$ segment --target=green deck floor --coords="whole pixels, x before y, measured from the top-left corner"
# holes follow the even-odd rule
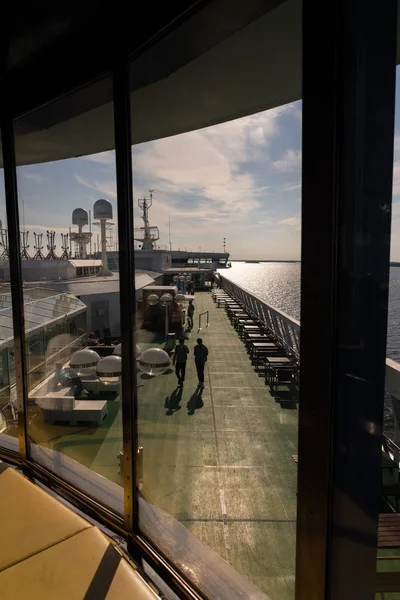
[[[223,307],[218,310],[209,293],[197,293],[195,301],[195,324],[201,311],[210,310],[210,327],[197,334],[196,328],[187,342],[190,349],[185,385],[182,392],[177,388],[174,370],[153,379],[139,373],[139,443],[144,449],[144,498],[173,516],[273,600],[293,600],[294,594],[297,467],[291,456],[297,453],[298,413],[297,408],[283,408],[271,395],[263,379],[254,372],[244,346],[231,325]],[[29,435],[37,443],[61,452],[116,483],[121,484],[117,456],[122,446],[122,422],[119,397],[108,402],[108,414],[101,427],[45,424],[38,406],[29,407]],[[205,373],[205,388],[199,404],[193,348],[199,335],[210,351]],[[137,338],[142,349],[163,345],[164,337],[141,329]],[[378,560],[377,571],[399,571],[400,560]],[[400,600],[400,593],[378,593],[375,600]],[[398,555],[398,549],[380,549],[379,557]],[[15,427],[12,434],[18,435]]]
[[[282,408],[269,393],[263,379],[254,372],[244,346],[229,321],[224,309],[218,309],[208,293],[197,293],[195,301],[195,324],[201,311],[210,310],[210,327],[198,334],[195,328],[188,342],[190,352],[185,383],[182,394],[177,390],[175,374],[171,373],[151,379],[139,374],[139,443],[144,447],[144,496],[151,502],[177,518],[198,537],[274,600],[285,600],[294,598],[295,538],[297,467],[292,458],[297,452],[298,413],[296,409]],[[198,408],[197,379],[193,356],[193,348],[199,335],[209,350],[204,391],[202,395],[203,406]],[[142,350],[155,344],[148,332],[141,332],[138,337]]]
[[[296,408],[282,408],[270,394],[264,380],[254,372],[244,347],[223,309],[214,304],[209,293],[196,293],[195,306],[195,324],[201,311],[210,310],[210,327],[197,334],[196,328],[187,342],[190,352],[183,392],[178,391],[174,370],[154,378],[139,373],[139,443],[144,449],[144,481],[143,494],[146,499],[173,516],[273,600],[293,600],[294,594],[297,466],[291,456],[297,453],[298,412]],[[117,457],[122,445],[122,424],[119,398],[108,402],[108,414],[101,427],[76,427],[45,424],[37,407],[32,408],[30,435],[39,444],[62,452],[113,481],[121,483]],[[205,373],[205,388],[199,401],[193,348],[199,335],[210,351]],[[137,338],[143,352],[147,347],[163,346],[163,337],[141,329]]]

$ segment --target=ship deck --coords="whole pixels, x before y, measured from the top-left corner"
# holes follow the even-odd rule
[[[151,502],[172,515],[235,568],[274,600],[290,600],[294,595],[297,465],[291,457],[297,453],[298,412],[296,408],[284,408],[271,396],[263,378],[255,373],[243,344],[232,326],[224,309],[217,307],[208,291],[195,296],[195,325],[200,313],[209,310],[210,326],[199,333],[194,329],[187,343],[190,350],[185,384],[182,392],[177,388],[175,374],[171,372],[152,379],[143,374],[139,375],[139,443],[144,449],[144,480],[143,495]],[[193,348],[199,335],[210,351],[205,371],[205,388],[199,400]],[[143,330],[138,334],[142,350],[155,344],[152,334]]]
[[[210,327],[198,334],[195,328],[187,342],[190,352],[184,389],[177,388],[175,374],[171,368],[163,375],[151,378],[142,373],[138,373],[139,411],[139,443],[144,449],[143,497],[176,518],[195,535],[265,593],[272,600],[292,600],[294,596],[297,467],[293,457],[297,452],[298,409],[288,402],[280,404],[254,370],[245,349],[223,308],[217,308],[209,292],[197,292],[195,299],[195,324],[200,313],[209,310]],[[122,448],[122,418],[119,397],[108,397],[108,413],[101,426],[50,425],[44,422],[41,411],[37,405],[28,406],[29,437],[41,446],[57,450],[118,484],[122,483],[119,468],[118,454]],[[193,354],[193,348],[199,335],[210,351],[205,371],[205,389],[199,398]],[[379,548],[377,571],[399,572],[400,550],[396,548]],[[142,349],[164,345],[163,336],[143,329],[138,332],[138,341]],[[380,594],[383,599],[399,600],[400,594]],[[6,432],[17,437],[17,429],[15,424]]]
[[[175,373],[171,370],[153,379],[142,373],[138,374],[139,410],[139,443],[144,449],[143,497],[174,517],[273,600],[291,600],[294,596],[296,509],[297,465],[291,457],[297,454],[298,411],[289,404],[280,404],[270,393],[262,378],[255,373],[244,346],[232,326],[224,309],[216,307],[209,292],[197,292],[195,299],[195,324],[200,313],[209,310],[210,326],[198,335],[195,327],[187,343],[190,350],[184,389],[177,389]],[[74,427],[67,425],[49,425],[44,422],[39,408],[34,406],[29,409],[30,437],[43,446],[60,451],[111,480],[121,483],[117,456],[122,446],[122,423],[119,398],[108,401],[108,414],[101,427]],[[200,399],[193,356],[193,348],[199,335],[210,352],[205,371],[205,387]],[[141,349],[163,345],[163,336],[141,329],[137,335]]]

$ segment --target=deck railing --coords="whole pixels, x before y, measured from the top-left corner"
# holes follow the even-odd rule
[[[288,353],[292,355],[298,360],[300,359],[300,322],[281,311],[271,306],[254,294],[250,292],[218,273],[218,278],[222,287],[225,291],[239,300],[247,309],[249,313],[266,326],[276,340],[285,348]]]
[[[300,322],[281,311],[269,305],[265,301],[218,273],[217,279],[224,290],[236,298],[246,307],[250,314],[259,320],[269,329],[272,334],[286,349],[291,354],[300,360]],[[391,446],[391,451],[398,457],[400,465],[400,363],[388,358],[386,360],[386,391],[390,398],[392,404],[393,414],[393,425],[394,429],[390,436],[387,440],[393,445],[398,445],[395,450]]]

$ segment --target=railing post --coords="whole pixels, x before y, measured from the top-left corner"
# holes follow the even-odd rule
[[[19,449],[21,458],[24,462],[29,455],[27,424],[27,405],[28,395],[26,375],[25,332],[23,280],[20,253],[19,215],[18,206],[18,198],[13,123],[8,119],[1,124],[6,206],[9,241],[9,258],[14,339],[14,352],[18,415],[18,429]]]
[[[377,541],[381,488],[381,438],[384,397],[391,219],[397,30],[397,1],[355,0],[307,0],[303,2],[302,159],[301,370],[299,415],[296,600],[365,600],[375,598]]]
[[[116,171],[118,206],[119,266],[120,276],[120,313],[121,321],[122,375],[121,397],[122,407],[124,503],[124,513],[125,527],[130,531],[138,533],[137,456],[137,392],[135,350],[135,335],[136,313],[134,266],[133,221],[133,193],[129,79],[127,62],[122,61],[114,73],[114,114]]]
[[[227,280],[222,276],[219,277],[224,290],[230,293],[245,306],[249,313],[249,315],[263,323],[276,339],[290,352],[299,360],[299,331],[300,327],[299,323],[287,315],[272,307],[258,297],[229,280]]]

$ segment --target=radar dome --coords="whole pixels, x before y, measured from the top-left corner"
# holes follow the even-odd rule
[[[95,367],[100,360],[100,357],[98,353],[88,348],[87,348],[76,351],[71,357],[70,362],[70,367],[75,370],[76,370],[78,374],[87,374],[95,371]]]
[[[151,376],[155,376],[163,374],[170,366],[170,359],[167,353],[163,349],[159,348],[151,348],[144,351],[141,355],[139,361],[139,366],[141,371]]]
[[[88,225],[88,214],[86,210],[82,208],[78,208],[73,211],[72,216],[72,223],[73,225],[82,226]]]
[[[113,219],[113,211],[111,203],[107,200],[103,199],[98,199],[94,204],[93,211],[94,209],[94,219]]]
[[[122,346],[121,343],[115,346],[113,354],[119,356],[121,356],[121,350]],[[136,345],[135,350],[135,358],[138,360],[141,354],[141,350],[139,346],[140,345]]]
[[[96,372],[97,376],[101,381],[105,383],[109,383],[118,382],[121,374],[122,368],[122,362],[121,357],[113,354],[100,359],[96,366]]]

